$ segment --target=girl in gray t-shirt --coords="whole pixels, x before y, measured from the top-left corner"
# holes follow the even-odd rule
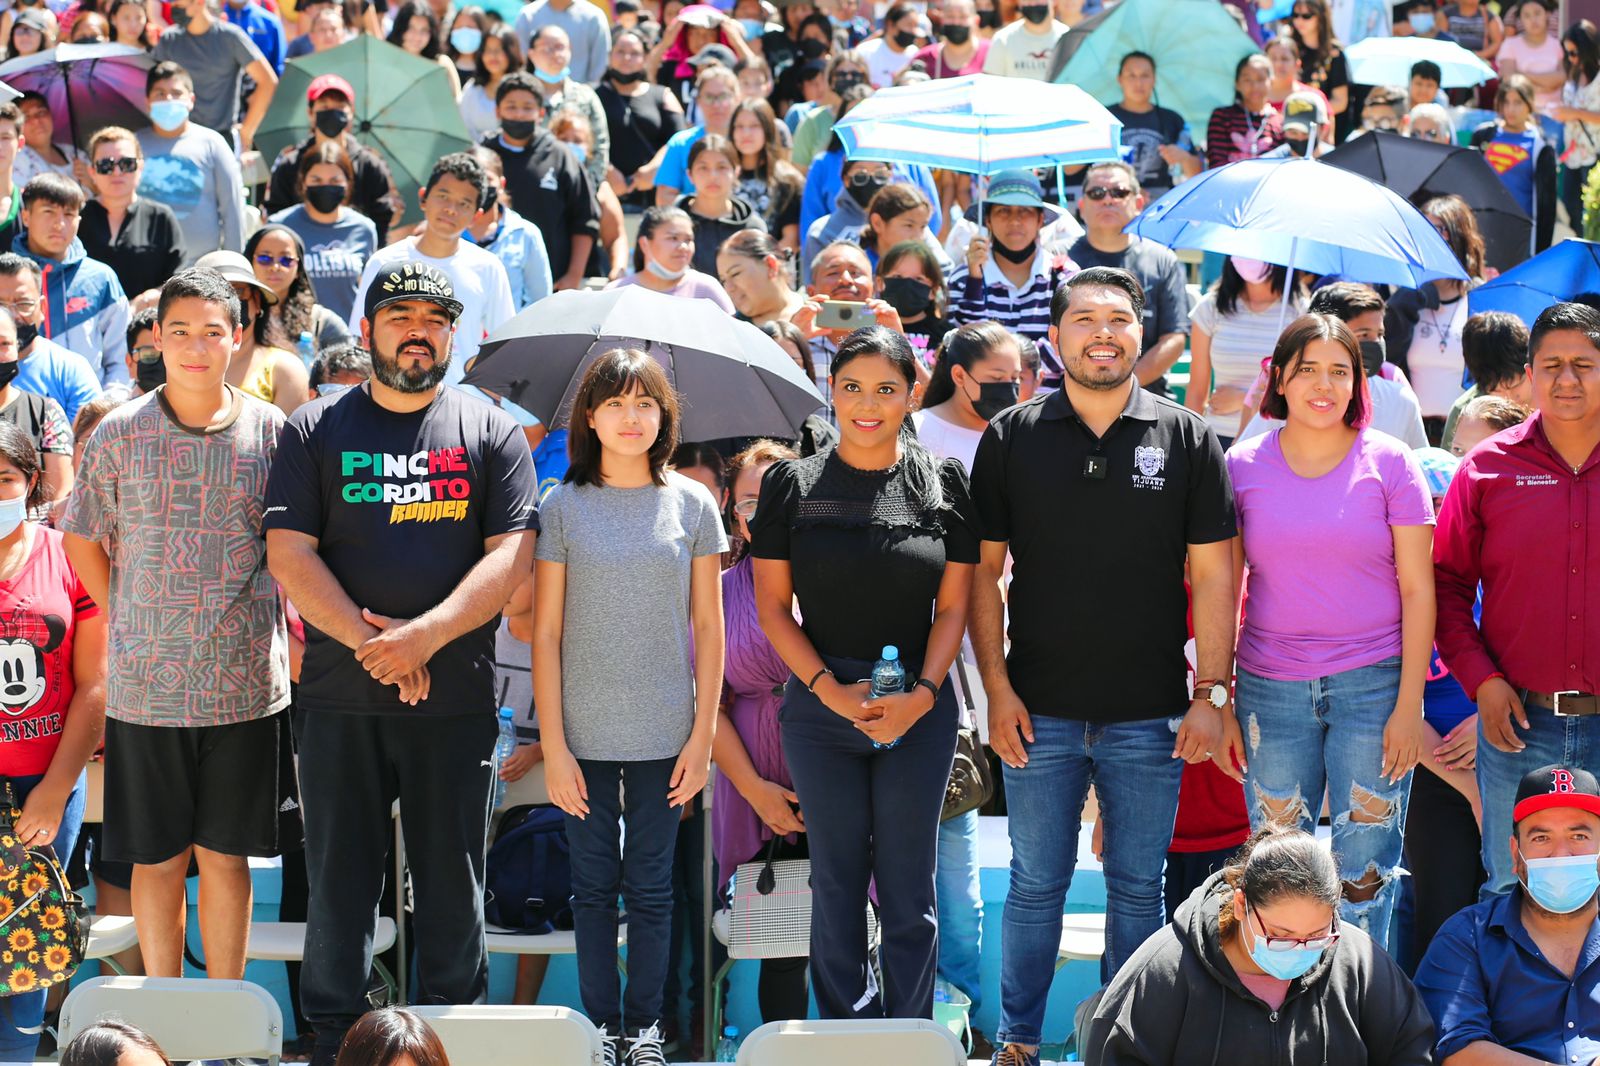
[[[586,1013],[606,1035],[620,1059],[622,1037],[641,1062],[660,1047],[659,1017],[668,963],[672,901],[671,873],[679,810],[704,789],[722,680],[723,640],[719,557],[728,545],[717,506],[704,486],[665,467],[677,441],[678,401],[663,369],[643,351],[620,349],[601,354],[587,371],[572,405],[567,478],[543,499],[535,568],[532,654],[535,696],[550,799],[565,811],[572,858],[574,916],[580,991]],[[619,889],[629,916],[629,978],[622,1002],[616,964]],[[627,858],[623,859],[619,821],[626,819]]]

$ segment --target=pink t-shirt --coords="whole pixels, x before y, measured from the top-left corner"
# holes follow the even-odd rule
[[[981,73],[991,44],[989,39],[979,37],[972,57],[965,66],[958,69],[944,63],[942,51],[942,41],[923,47],[914,55],[913,62],[921,60],[930,75],[934,80]]]
[[[1309,680],[1373,664],[1401,652],[1401,609],[1391,526],[1431,525],[1434,520],[1428,486],[1419,464],[1407,446],[1385,433],[1364,428],[1339,466],[1319,478],[1303,478],[1292,471],[1279,446],[1281,428],[1236,444],[1225,456],[1234,487],[1248,570],[1247,598],[1237,655],[1239,665],[1260,676],[1287,681]]]
[[[1506,37],[1497,55],[1498,61],[1502,63],[1507,59],[1514,60],[1517,72],[1524,74],[1547,74],[1561,71],[1563,67],[1563,50],[1560,42],[1553,34],[1548,34],[1542,44],[1536,47],[1531,46],[1521,34]],[[1535,91],[1535,108],[1542,111],[1547,108],[1561,104],[1561,89],[1549,91]]]
[[[1266,975],[1239,973],[1238,977],[1247,990],[1275,1011],[1281,1007],[1287,995],[1291,982]]]
[[[736,311],[730,299],[717,279],[690,268],[667,295],[711,300],[729,314],[734,315]],[[641,285],[639,274],[628,274],[613,281],[606,286],[607,290],[633,285]]]

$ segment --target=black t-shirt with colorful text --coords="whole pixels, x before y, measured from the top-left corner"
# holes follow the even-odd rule
[[[317,538],[320,557],[356,605],[393,618],[410,619],[442,603],[482,558],[486,538],[538,527],[534,470],[525,436],[509,415],[467,393],[446,386],[427,408],[407,414],[387,410],[374,401],[365,385],[301,406],[286,425],[269,481],[264,529],[289,529]],[[494,619],[446,645],[428,662],[432,694],[415,709],[399,702],[397,688],[375,682],[347,647],[306,623],[307,643],[296,704],[309,711],[449,714],[494,710]]]

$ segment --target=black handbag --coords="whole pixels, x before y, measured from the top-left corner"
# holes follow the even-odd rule
[[[994,791],[993,774],[976,726],[962,724],[958,729],[955,755],[944,798],[941,821],[946,821],[981,807],[992,798]],[[971,695],[970,683],[959,653],[954,664],[960,676],[961,688],[966,710],[975,714],[975,705]]]
[[[73,891],[52,847],[30,848],[16,837],[15,825],[22,813],[15,803],[11,783],[6,781],[0,794],[0,996],[29,993],[71,980],[87,951],[89,920],[83,898]]]

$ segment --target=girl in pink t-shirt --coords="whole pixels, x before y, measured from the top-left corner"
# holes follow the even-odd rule
[[[1431,499],[1419,464],[1399,440],[1367,427],[1370,404],[1357,343],[1347,326],[1334,316],[1310,314],[1293,323],[1277,341],[1261,413],[1284,422],[1278,429],[1236,445],[1227,455],[1241,531],[1235,554],[1248,568],[1243,621],[1238,642],[1237,716],[1242,729],[1252,825],[1288,818],[1311,832],[1326,785],[1333,824],[1333,846],[1345,884],[1344,919],[1386,943],[1412,768],[1422,756],[1422,697],[1434,626]]]

